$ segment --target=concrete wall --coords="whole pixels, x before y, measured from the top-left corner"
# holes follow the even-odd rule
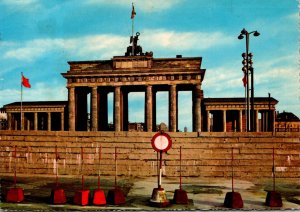
[[[154,133],[142,132],[54,132],[28,131],[0,131],[0,174],[5,175],[13,173],[14,169],[13,147],[17,145],[17,173],[32,174],[55,175],[56,171],[55,154],[55,146],[57,146],[59,155],[58,168],[60,175],[80,175],[82,171],[86,175],[98,175],[98,147],[102,146],[101,175],[114,175],[115,171],[114,152],[118,146],[118,175],[129,176],[154,176],[157,172],[157,153],[152,149],[150,141]],[[234,147],[234,164],[235,176],[240,179],[253,178],[272,178],[272,148],[275,147],[275,156],[276,176],[282,178],[300,178],[300,133],[206,133],[169,133],[173,141],[173,145],[167,154],[163,154],[164,164],[164,174],[169,177],[179,176],[179,149],[182,145],[182,176],[218,177],[231,177],[231,151]],[[81,171],[81,148],[83,146],[84,156],[84,164]]]

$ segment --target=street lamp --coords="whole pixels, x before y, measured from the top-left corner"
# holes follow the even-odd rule
[[[244,28],[238,37],[238,39],[242,40],[245,36],[246,38],[246,53],[243,53],[242,56],[244,60],[242,62],[244,66],[242,70],[243,70],[246,76],[246,92],[247,104],[246,123],[246,131],[255,131],[255,125],[254,106],[254,70],[252,66],[253,62],[252,61],[253,54],[249,52],[249,38],[250,34],[252,34],[257,37],[261,34],[257,31],[248,32],[245,28]],[[251,117],[250,119],[249,98],[249,71],[251,75]]]

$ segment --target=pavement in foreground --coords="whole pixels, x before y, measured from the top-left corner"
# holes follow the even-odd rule
[[[231,179],[217,178],[210,179],[206,178],[182,178],[182,189],[186,191],[190,202],[186,205],[169,204],[171,205],[162,208],[150,206],[149,202],[153,188],[157,187],[157,177],[139,178],[118,178],[118,185],[123,191],[126,197],[126,203],[122,205],[115,205],[95,206],[91,205],[83,206],[78,206],[73,204],[74,192],[80,190],[82,186],[81,181],[81,176],[75,177],[59,177],[60,187],[64,189],[67,199],[67,203],[63,205],[51,205],[50,198],[51,189],[55,187],[55,177],[43,177],[21,176],[17,177],[17,186],[24,189],[25,200],[21,203],[5,203],[5,197],[8,189],[13,186],[13,180],[12,176],[1,177],[0,209],[7,211],[99,211],[107,210],[112,211],[127,211],[177,210],[189,211],[192,210],[210,210],[223,211],[232,209],[224,207],[224,201],[226,193],[231,191],[231,187],[232,183]],[[300,211],[300,183],[299,179],[276,179],[276,191],[281,192],[283,203],[283,207],[279,208],[272,208],[265,205],[266,194],[273,189],[272,179],[268,180],[262,180],[258,179],[252,180],[245,180],[235,179],[234,184],[234,191],[240,193],[244,202],[244,206],[241,210],[293,210]],[[165,189],[168,199],[172,202],[175,189],[179,189],[179,179],[163,177],[161,186]],[[103,176],[101,179],[101,188],[107,195],[107,191],[114,188],[114,178]],[[97,189],[97,177],[85,177],[85,188],[92,190]]]

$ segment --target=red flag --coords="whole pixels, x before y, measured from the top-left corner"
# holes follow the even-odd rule
[[[29,79],[24,77],[22,74],[22,85],[27,88],[31,88],[31,86],[29,82]]]
[[[242,80],[244,86],[245,88],[247,84],[247,80],[246,75],[244,72],[244,76]]]
[[[136,14],[133,4],[132,3],[132,8],[131,19],[133,19],[134,18]]]

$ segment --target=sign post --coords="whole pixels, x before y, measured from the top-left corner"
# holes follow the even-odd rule
[[[224,206],[228,208],[243,208],[243,200],[240,193],[234,191],[234,150],[232,147],[231,154],[231,165],[232,171],[231,175],[232,183],[232,190],[231,192],[227,192],[225,198],[224,202]]]
[[[275,172],[275,151],[273,146],[272,158],[273,164],[272,168],[273,180],[273,189],[272,191],[268,191],[266,199],[266,205],[270,207],[282,207],[282,198],[280,193],[275,190],[275,177],[276,179]]]
[[[19,187],[17,187],[17,179],[16,175],[17,169],[17,148],[18,147],[14,146],[14,150],[13,154],[14,160],[14,186],[8,190],[6,197],[6,202],[13,203],[19,203],[23,201],[24,199],[24,192],[23,188]]]
[[[159,153],[159,163],[158,182],[158,187],[153,189],[152,195],[150,200],[150,204],[157,207],[165,207],[169,205],[169,201],[167,198],[165,190],[162,187],[162,158],[163,152],[167,152],[171,147],[172,145],[172,141],[170,136],[162,131],[160,131],[153,136],[151,140],[151,144],[154,150]]]
[[[58,161],[60,158],[57,151],[57,146],[55,146],[55,157],[56,175],[56,182],[55,189],[54,187],[51,191],[50,200],[51,198],[51,203],[56,204],[65,204],[66,202],[66,198],[64,190],[61,188],[59,188],[58,177]]]
[[[182,189],[182,178],[181,163],[182,159],[181,146],[180,147],[180,153],[179,151],[180,157],[180,163],[179,167],[180,171],[179,169],[180,175],[180,184],[179,189],[176,189],[174,193],[173,202],[176,204],[188,204],[188,198],[187,193],[186,191]]]

